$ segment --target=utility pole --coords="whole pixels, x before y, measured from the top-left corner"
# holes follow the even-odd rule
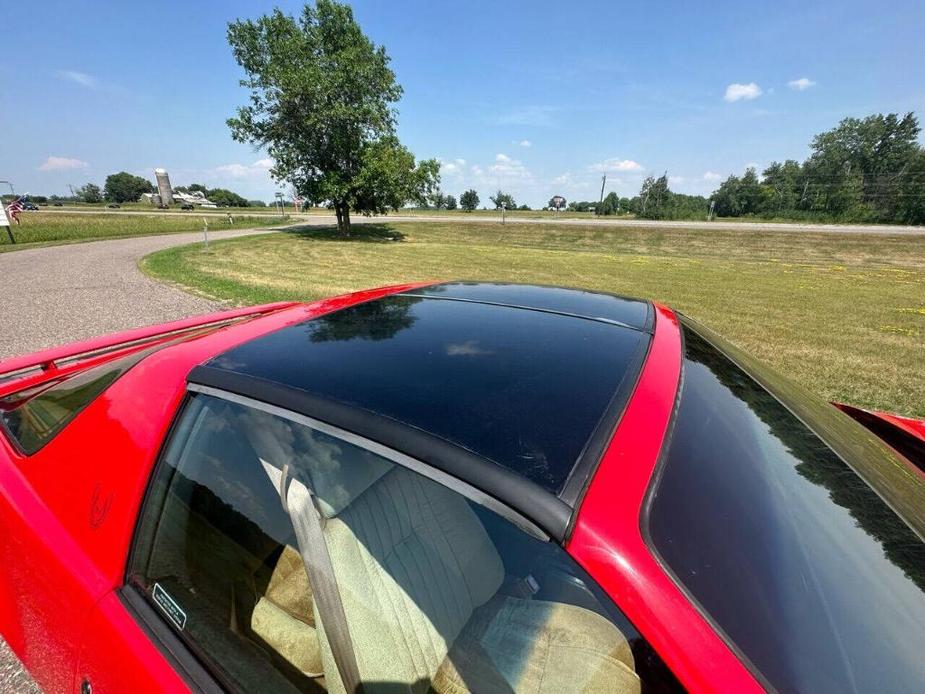
[[[601,217],[602,211],[602,206],[606,181],[606,172],[602,177],[602,183],[599,203],[597,211],[597,215]]]

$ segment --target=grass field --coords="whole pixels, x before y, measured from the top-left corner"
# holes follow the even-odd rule
[[[320,228],[214,243],[207,252],[200,244],[165,250],[143,260],[144,271],[208,295],[246,304],[283,299],[312,299],[377,285],[416,280],[464,278],[569,285],[653,298],[686,312],[825,397],[925,417],[925,245],[921,237],[897,235],[849,235],[755,231],[702,231],[487,224],[481,225],[419,222],[356,226],[351,240],[341,240],[333,229]]]
[[[20,215],[21,224],[11,226],[16,244],[11,244],[5,230],[0,228],[0,252],[20,250],[31,247],[87,240],[161,234],[203,230],[203,216],[192,214],[188,217],[157,214],[131,216],[34,212],[27,212]],[[209,229],[216,230],[280,225],[286,219],[278,216],[267,215],[266,217],[245,217],[236,219],[232,225],[224,218],[213,218],[209,220]]]

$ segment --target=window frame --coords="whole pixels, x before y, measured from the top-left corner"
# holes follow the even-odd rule
[[[283,418],[362,448],[423,476],[502,517],[520,530],[541,541],[552,542],[550,536],[532,522],[502,502],[469,484],[424,462],[359,435],[294,411],[224,390],[195,383],[188,383],[184,396],[162,441],[146,485],[135,523],[125,567],[123,584],[117,591],[123,605],[152,643],[193,690],[212,693],[226,691],[227,684],[218,673],[218,668],[209,654],[200,654],[180,636],[150,601],[136,578],[142,539],[141,534],[143,521],[156,510],[151,507],[156,501],[153,486],[167,463],[166,454],[181,432],[184,418],[197,394],[214,397]],[[613,607],[623,613],[615,602]]]

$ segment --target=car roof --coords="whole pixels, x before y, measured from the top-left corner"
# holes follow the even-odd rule
[[[191,373],[190,381],[242,394],[334,424],[440,467],[529,513],[532,505],[545,503],[549,518],[536,520],[555,536],[562,533],[610,438],[634,386],[649,346],[654,318],[650,303],[596,292],[540,286],[479,283],[448,283],[413,289],[347,307],[247,341],[215,357]]]

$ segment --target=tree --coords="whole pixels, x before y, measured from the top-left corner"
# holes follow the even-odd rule
[[[438,210],[446,207],[446,198],[441,190],[437,190],[427,197],[427,201],[430,207]]]
[[[226,207],[248,207],[249,203],[245,198],[227,189],[218,188],[216,189],[211,189],[206,192],[206,197],[212,202],[219,206]]]
[[[663,175],[657,179],[652,176],[648,176],[643,182],[640,193],[640,198],[642,198],[642,207],[639,213],[642,217],[653,219],[659,219],[664,217],[663,203],[667,202],[669,192],[668,188],[667,175]]]
[[[920,148],[918,152],[910,158],[904,168],[904,173],[899,182],[898,186],[895,221],[907,224],[925,224],[925,149]]]
[[[786,211],[794,211],[798,209],[802,195],[803,181],[804,177],[801,165],[796,160],[787,160],[783,163],[773,162],[762,173],[762,183],[770,192],[763,212],[770,215],[779,215]]]
[[[836,206],[843,210],[860,201],[885,217],[892,217],[900,197],[896,195],[902,178],[908,172],[908,164],[921,149],[917,141],[920,128],[914,113],[904,115],[892,114],[876,114],[863,119],[845,118],[834,128],[815,136],[812,143],[812,153],[808,162],[817,173],[826,176],[830,197],[835,197],[835,203],[827,203],[827,207]]]
[[[276,180],[290,182],[299,195],[313,201],[328,201],[335,211],[341,235],[349,235],[351,210],[369,215],[395,209],[410,201],[423,201],[439,181],[439,165],[435,159],[417,162],[395,135],[396,104],[402,94],[385,51],[362,33],[350,7],[331,0],[317,0],[315,7],[306,4],[298,20],[277,10],[254,21],[244,20],[229,23],[228,38],[234,57],[247,75],[240,83],[250,90],[250,105],[240,107],[228,123],[235,140],[265,147],[276,163],[270,172]]]
[[[471,212],[479,207],[480,199],[477,193],[474,189],[470,189],[461,194],[460,199],[460,205],[463,210],[467,212]]]
[[[508,209],[516,209],[516,204],[512,195],[498,190],[494,196],[489,196],[496,209],[500,209],[502,205]]]
[[[78,200],[87,203],[97,203],[102,202],[103,196],[100,187],[92,183],[88,183],[83,186],[76,189],[75,193]]]
[[[103,193],[106,199],[117,203],[134,202],[138,200],[143,193],[154,193],[155,189],[152,183],[146,179],[123,171],[108,176],[105,181]]]
[[[457,210],[457,200],[453,195],[449,194],[444,198],[446,210]]]
[[[614,215],[618,213],[620,205],[619,204],[619,198],[615,192],[610,191],[600,204],[600,210],[598,210],[598,214],[603,215]]]

